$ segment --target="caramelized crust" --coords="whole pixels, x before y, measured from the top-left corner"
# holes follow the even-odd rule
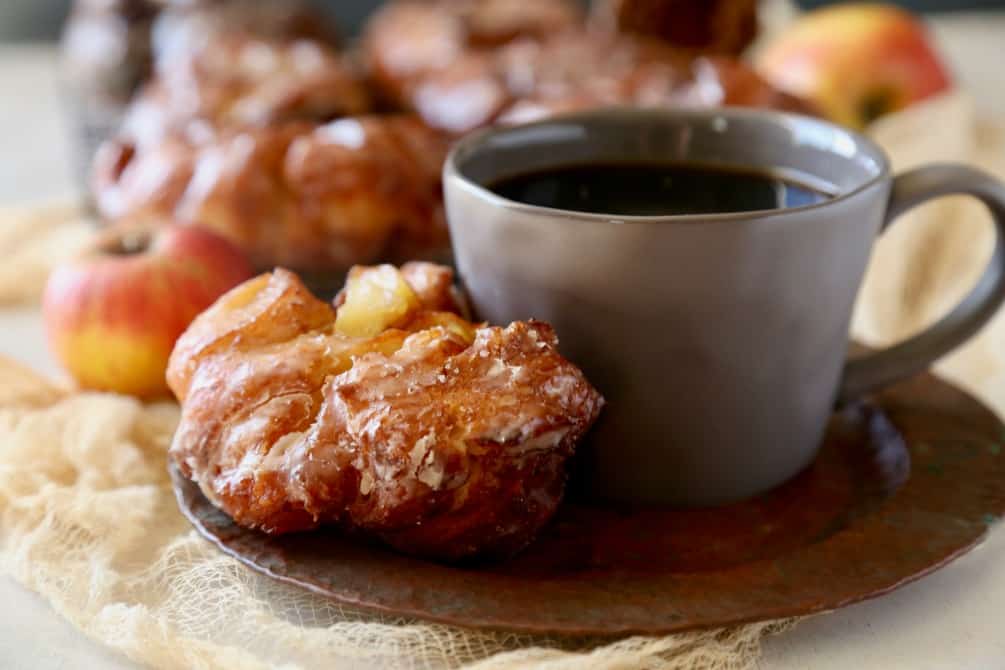
[[[97,156],[92,187],[99,210],[107,219],[144,218],[199,222],[241,246],[259,267],[286,266],[305,271],[345,272],[351,265],[380,259],[398,260],[410,257],[437,258],[449,247],[440,191],[440,169],[448,148],[448,140],[413,118],[396,116],[344,118],[324,125],[301,122],[265,127],[222,131],[201,141],[181,135],[170,135],[157,144],[139,149],[126,141],[109,142]]]
[[[562,496],[566,461],[604,403],[577,368],[558,355],[553,329],[539,322],[516,322],[505,328],[472,325],[453,313],[430,310],[450,304],[451,288],[442,281],[448,270],[416,263],[403,272],[421,298],[403,320],[370,338],[354,338],[339,332],[334,308],[314,298],[294,275],[281,269],[250,281],[228,293],[198,319],[179,340],[169,365],[168,382],[183,406],[183,416],[169,454],[210,499],[242,525],[274,533],[308,530],[328,523],[376,537],[401,551],[450,560],[480,555],[503,556],[523,548],[553,514]],[[372,270],[386,275],[389,266]]]

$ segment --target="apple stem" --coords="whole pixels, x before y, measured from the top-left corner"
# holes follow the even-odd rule
[[[864,98],[861,104],[860,109],[861,117],[866,125],[876,120],[880,117],[892,111],[895,105],[895,95],[890,89],[879,89],[871,93]]]
[[[149,247],[151,243],[151,236],[149,232],[144,230],[128,230],[114,236],[101,246],[101,250],[109,255],[124,256],[135,255],[145,252]]]

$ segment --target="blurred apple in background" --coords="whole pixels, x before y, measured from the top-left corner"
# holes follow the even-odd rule
[[[829,119],[859,130],[880,116],[903,108],[948,89],[951,85],[951,79],[932,43],[924,25],[911,13],[890,4],[843,4],[812,11],[801,16],[764,47],[755,64],[763,76],[780,89],[811,101]]]
[[[146,398],[166,395],[165,368],[175,341],[197,315],[228,290],[255,274],[243,253],[223,238],[197,227],[171,225],[154,228],[110,230],[93,251],[68,264],[58,267],[48,280],[43,299],[43,313],[51,351],[82,388],[120,392]]]

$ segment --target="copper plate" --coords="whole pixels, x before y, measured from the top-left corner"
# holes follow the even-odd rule
[[[573,635],[657,634],[814,613],[878,596],[929,573],[971,549],[1005,511],[1005,428],[995,415],[965,393],[925,375],[835,416],[818,460],[794,480],[755,500],[717,509],[614,508],[567,502],[545,534],[521,555],[505,564],[452,567],[414,559],[328,531],[274,538],[238,527],[204,498],[196,486],[172,471],[180,508],[206,538],[253,569],[355,607],[468,627]]]

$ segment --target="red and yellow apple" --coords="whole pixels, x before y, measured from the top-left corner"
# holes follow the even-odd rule
[[[54,270],[46,285],[42,308],[51,351],[81,387],[151,398],[166,395],[165,369],[175,341],[194,318],[225,292],[254,274],[245,255],[228,241],[208,231],[193,226],[169,225],[148,229],[128,229],[109,233],[90,252]]]
[[[834,121],[853,128],[862,128],[883,114],[898,110],[948,89],[952,83],[947,69],[941,61],[923,24],[909,12],[891,5],[850,3],[832,6],[809,12],[797,19],[763,49],[756,61],[757,68],[766,79],[780,89],[810,101],[824,115]]]

